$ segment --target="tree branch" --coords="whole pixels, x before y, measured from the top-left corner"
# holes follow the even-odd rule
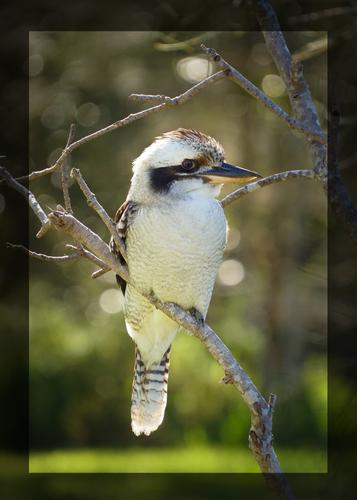
[[[86,198],[88,205],[96,212],[108,229],[114,240],[124,259],[126,259],[126,250],[125,245],[123,241],[120,237],[116,229],[116,225],[104,209],[97,200],[95,195],[89,188],[82,176],[79,169],[72,169],[71,175],[77,182],[79,186]]]
[[[216,31],[209,31],[204,33],[190,38],[183,41],[177,41],[173,39],[165,43],[159,42],[155,42],[154,47],[158,50],[167,52],[170,51],[177,51],[182,50],[187,52],[191,52],[194,48],[198,44],[203,41],[206,41],[212,38],[217,36],[220,32]]]
[[[281,474],[281,469],[272,444],[272,408],[259,392],[250,378],[227,347],[213,330],[205,323],[201,324],[189,313],[174,303],[163,303],[154,294],[137,289],[145,297],[158,309],[162,311],[181,326],[194,334],[206,347],[214,358],[224,370],[240,393],[251,411],[252,418],[250,434],[250,446],[263,473],[271,472]],[[101,258],[103,262],[132,286],[127,272],[120,263],[118,258],[111,254],[108,246],[94,233],[70,214],[60,211],[56,211],[49,214],[53,226],[80,242]]]
[[[6,246],[9,248],[19,249],[25,253],[29,256],[38,260],[54,263],[61,263],[70,260],[79,259],[77,258],[84,257],[93,262],[98,266],[102,268],[98,271],[107,272],[111,269],[106,266],[104,262],[102,261],[92,253],[82,247],[78,247],[67,243],[66,247],[71,249],[75,251],[75,253],[58,256],[53,256],[32,251],[20,244],[13,244],[7,241]]]
[[[112,270],[109,268],[102,268],[92,273],[91,278],[94,279],[95,279],[105,274]]]
[[[322,132],[313,100],[308,86],[303,76],[303,67],[301,63],[293,60],[280,27],[278,20],[275,13],[268,0],[252,0],[257,19],[261,26],[266,45],[285,84],[292,109],[297,119],[308,129],[314,134],[305,134],[305,138],[308,142],[314,165],[314,170],[323,184],[324,187],[327,191],[327,157],[326,140],[322,141],[318,139],[321,135],[325,136]]]
[[[279,173],[263,178],[239,188],[231,193],[221,200],[221,205],[224,207],[240,198],[245,195],[271,184],[285,181],[286,180],[296,178],[302,178],[315,179],[316,175],[313,171],[309,169],[303,170],[291,170]]]
[[[40,253],[35,252],[30,250],[24,246],[19,244],[14,244],[7,242],[6,245],[9,248],[19,249],[25,253],[29,256],[38,260],[55,263],[60,263],[71,260],[77,259],[81,256],[77,253],[65,255],[57,256],[52,256]]]
[[[149,101],[153,101],[166,104],[168,106],[175,106],[184,103],[210,84],[214,83],[219,80],[226,78],[228,75],[228,71],[219,71],[201,81],[180,95],[173,98],[163,95],[130,94],[132,95],[128,96],[133,100],[142,102]]]
[[[104,262],[91,252],[86,249],[81,245],[77,246],[69,244],[66,244],[66,247],[75,250],[77,254],[79,257],[83,257],[89,260],[101,268],[97,272],[101,271],[106,272],[110,270],[110,269]]]
[[[111,269],[121,276],[126,282],[129,279],[127,270],[111,252],[108,245],[95,233],[78,220],[71,214],[59,210],[49,213],[49,218],[54,227],[64,232],[83,245],[87,248],[104,263],[104,265]]]
[[[294,52],[292,56],[294,63],[302,62],[302,61],[310,59],[321,54],[322,53],[327,52],[328,46],[328,41],[327,37],[323,37],[308,43],[301,48]]]
[[[201,47],[209,56],[214,61],[221,67],[228,71],[227,75],[253,97],[259,100],[265,107],[269,109],[277,116],[281,119],[291,128],[301,132],[311,140],[314,140],[322,144],[326,143],[326,137],[322,132],[315,129],[310,128],[298,120],[290,116],[279,106],[275,103],[263,92],[245,77],[236,69],[224,60],[213,48],[209,48],[202,44]]]
[[[41,222],[42,226],[36,235],[37,239],[41,237],[47,232],[50,227],[50,222],[46,214],[33,194],[33,193],[23,186],[16,180],[12,177],[5,167],[0,166],[0,177],[2,177],[9,186],[13,188],[17,191],[25,198],[26,198],[30,207]]]
[[[253,0],[257,18],[262,28],[266,44],[285,83],[293,111],[298,118],[308,126],[317,130],[321,130],[316,111],[308,86],[303,76],[302,64],[294,60],[290,53],[280,28],[278,20],[268,0]],[[328,187],[328,200],[332,209],[341,219],[347,229],[352,240],[357,244],[357,212],[353,205],[352,201],[344,184],[338,166],[337,156],[338,124],[339,116],[331,117],[329,125],[329,170],[327,166],[327,147],[315,142],[309,144],[315,172],[321,181],[326,192]],[[331,9],[325,13],[331,13]],[[335,16],[337,11],[333,11]]]
[[[72,142],[66,146],[59,157],[53,165],[47,168],[40,170],[31,172],[28,176],[17,177],[17,181],[32,181],[41,177],[48,175],[52,173],[61,167],[67,156],[80,146],[84,144],[100,137],[112,131],[130,124],[135,121],[162,110],[185,102],[209,84],[221,79],[225,76],[225,72],[219,72],[206,78],[190,89],[182,94],[173,98],[169,98],[165,96],[158,96],[163,98],[163,102],[139,112],[130,114],[126,117],[107,126],[74,142]],[[137,94],[132,94],[132,99],[143,100],[147,100],[145,95]]]
[[[69,155],[61,165],[61,180],[64,200],[66,212],[73,213],[71,203],[69,192],[69,186],[68,181],[69,179],[68,174],[70,158]],[[75,136],[76,128],[76,124],[71,124],[68,138],[66,148],[73,142]]]

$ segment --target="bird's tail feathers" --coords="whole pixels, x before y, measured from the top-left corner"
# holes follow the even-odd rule
[[[138,348],[136,348],[135,356],[134,377],[132,389],[131,418],[131,423],[134,434],[138,435],[143,434],[147,435],[156,430],[163,421],[167,399],[167,395],[168,375],[170,359],[170,346],[163,356],[159,363],[155,363],[146,368],[140,354]]]

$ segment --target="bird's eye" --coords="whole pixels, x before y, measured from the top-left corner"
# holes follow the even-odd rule
[[[183,170],[188,171],[192,170],[195,166],[195,164],[193,160],[189,159],[184,159],[181,165]]]

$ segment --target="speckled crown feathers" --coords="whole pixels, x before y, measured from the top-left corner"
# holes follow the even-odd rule
[[[206,156],[214,163],[223,161],[224,157],[224,151],[223,147],[216,139],[196,130],[192,129],[178,128],[178,129],[164,133],[156,138],[156,142],[163,139],[172,139],[186,142],[197,151],[197,152]]]

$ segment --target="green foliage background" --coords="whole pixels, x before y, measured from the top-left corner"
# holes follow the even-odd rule
[[[75,470],[79,463],[82,470],[210,471],[233,470],[257,470],[246,448],[250,414],[234,388],[217,384],[223,373],[197,339],[180,332],[172,350],[167,411],[163,425],[150,437],[136,438],[130,430],[130,397],[135,346],[126,333],[122,312],[108,314],[103,293],[109,290],[121,300],[112,274],[94,281],[89,278],[94,266],[87,262],[75,261],[58,265],[30,261],[30,439],[32,471]],[[326,197],[318,185],[303,178],[272,186],[241,199],[226,209],[231,232],[225,260],[233,261],[233,269],[240,277],[239,283],[228,285],[226,272],[220,272],[207,319],[266,396],[271,392],[279,395],[273,423],[275,440],[285,471],[326,471],[327,384],[326,351]],[[163,50],[163,43],[185,40],[200,33],[112,32],[30,32],[30,171],[54,163],[66,141],[70,123],[77,122],[77,137],[82,137],[144,107],[127,99],[130,93],[178,95],[196,82],[200,71],[213,71],[197,45],[186,44],[174,51]],[[266,175],[288,169],[311,167],[310,155],[302,137],[288,128],[231,81],[223,81],[205,89],[187,104],[155,114],[84,145],[74,152],[71,165],[79,168],[109,214],[113,214],[126,197],[131,175],[131,163],[157,134],[180,127],[193,127],[217,138],[225,146],[227,160]],[[278,74],[259,33],[218,32],[207,42],[258,86],[275,93],[266,76]],[[320,55],[305,62],[304,69],[323,126],[326,118],[326,56]],[[62,201],[58,174],[34,182],[33,190],[45,207],[53,208]],[[62,236],[51,231],[41,241],[33,237],[39,222],[30,216],[31,249],[61,255],[66,251]],[[106,240],[109,236],[73,184],[71,194],[76,215]],[[314,32],[286,33],[291,51],[324,34]],[[273,99],[288,111],[288,98],[283,90]]]

